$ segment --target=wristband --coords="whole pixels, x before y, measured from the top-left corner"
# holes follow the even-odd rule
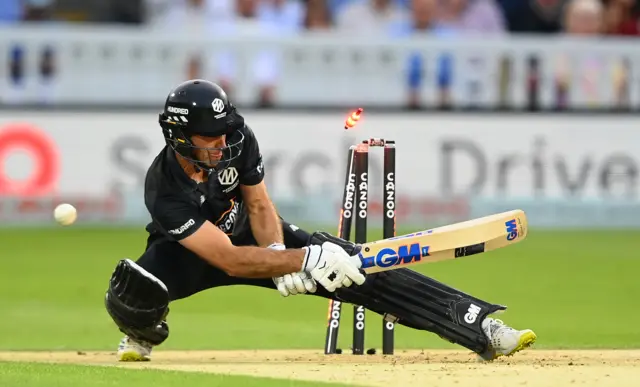
[[[271,249],[281,251],[286,249],[286,246],[284,244],[280,243],[273,243],[266,248]]]
[[[312,245],[301,248],[305,251],[305,255],[302,266],[302,271],[306,271],[308,272],[313,269],[318,265],[320,257],[322,253],[322,249],[321,246],[315,245]]]

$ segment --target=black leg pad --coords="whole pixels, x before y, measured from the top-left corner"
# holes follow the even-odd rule
[[[169,296],[166,286],[157,278],[130,260],[124,259],[119,262],[111,277],[105,299],[105,306],[109,314],[122,332],[135,340],[149,343],[153,345],[158,345],[165,341],[169,334],[168,326],[165,319],[169,311]]]
[[[356,255],[361,251],[361,246],[354,243],[338,237],[332,235],[326,232],[322,231],[315,231],[310,237],[308,244],[322,245],[325,242],[331,242],[336,244],[346,251],[350,256]]]
[[[368,275],[364,285],[338,289],[336,293],[337,298],[344,302],[361,305],[392,320],[388,315],[395,317],[398,323],[412,328],[430,331],[453,343],[461,345],[477,353],[484,353],[489,345],[480,325],[486,316],[501,310],[506,310],[506,306],[492,304],[469,295],[409,269],[397,269]]]

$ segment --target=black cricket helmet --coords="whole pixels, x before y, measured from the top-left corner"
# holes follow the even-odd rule
[[[198,168],[206,170],[210,172],[215,170],[220,171],[226,168],[232,160],[240,156],[244,139],[244,135],[241,130],[244,126],[244,118],[237,113],[235,106],[230,103],[224,90],[215,83],[200,79],[195,79],[181,83],[170,92],[165,103],[164,110],[159,116],[159,122],[168,145],[179,154]],[[200,135],[210,137],[226,136],[226,146],[219,148],[206,148],[196,147],[191,140],[192,135]],[[204,150],[209,157],[209,162],[197,160],[194,152]],[[220,160],[211,158],[211,151],[222,155]]]

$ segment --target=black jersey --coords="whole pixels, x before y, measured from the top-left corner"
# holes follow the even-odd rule
[[[144,200],[152,219],[145,229],[154,237],[160,237],[175,241],[181,240],[194,233],[207,220],[213,223],[229,236],[241,230],[236,229],[239,219],[246,217],[239,185],[256,185],[264,179],[264,167],[258,143],[251,129],[245,125],[241,130],[244,135],[244,140],[241,155],[232,161],[230,165],[216,176],[215,173],[210,175],[206,182],[198,183],[189,178],[178,163],[175,153],[170,147],[165,146],[152,163],[146,174]],[[244,227],[248,227],[246,222],[241,222]]]

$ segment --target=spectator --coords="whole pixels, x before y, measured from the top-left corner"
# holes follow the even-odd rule
[[[8,70],[6,76],[6,86],[4,91],[0,97],[0,103],[8,104],[23,103],[26,85],[26,65],[24,56],[24,48],[19,45],[14,45],[9,48],[7,57],[8,61]],[[2,0],[2,5],[0,8],[0,24],[11,24],[18,23],[23,21],[25,10],[21,0]],[[4,78],[0,84],[5,84]]]
[[[223,21],[227,18],[231,17],[232,13],[228,4],[231,0],[145,0],[146,18],[146,24],[153,29],[166,30],[173,33],[186,34],[201,38],[213,36],[212,26]],[[184,79],[202,78],[206,76],[202,49],[193,49],[186,56]]]
[[[249,38],[276,34],[290,33],[299,29],[303,10],[300,4],[293,0],[205,0],[147,0],[149,24],[153,27],[190,34],[198,38],[231,37],[245,37]],[[186,71],[185,75],[186,79],[205,78],[216,80],[233,98],[237,83],[255,81],[259,89],[258,104],[264,106],[272,106],[274,98],[274,88],[277,81],[278,71],[277,56],[273,51],[263,50],[247,62],[238,60],[238,51],[226,48],[213,50],[206,54],[199,48],[190,53],[186,61]],[[153,13],[153,6],[160,8]]]
[[[257,11],[259,19],[276,27],[279,32],[284,33],[299,33],[302,27],[303,16],[305,12],[305,7],[299,0],[261,0],[257,5]]]
[[[235,0],[234,14],[226,20],[217,24],[213,31],[216,36],[224,36],[245,37],[250,40],[258,37],[283,36],[298,33],[303,27],[303,18],[304,10],[302,4],[295,0]],[[230,50],[220,53],[216,53],[210,58],[219,82],[231,95],[237,82],[253,82],[258,88],[258,106],[269,107],[274,104],[275,96],[275,89],[280,73],[280,54],[276,47],[271,47],[267,44],[246,61],[240,62],[235,51]],[[242,75],[241,68],[246,68],[246,73]]]
[[[40,53],[39,74],[39,103],[44,104],[48,104],[52,103],[54,99],[56,79],[56,61],[55,52],[52,47],[43,47]]]
[[[55,52],[54,47],[26,47],[16,43],[10,48],[8,79],[7,86],[3,96],[3,102],[9,104],[21,103],[29,100],[29,95],[33,96],[33,101],[43,104],[51,103],[52,99],[56,77]],[[53,8],[54,4],[52,0],[25,0],[18,3],[18,9],[13,8],[17,4],[8,2],[8,10],[4,8],[4,12],[9,11],[5,16],[15,17],[16,11],[22,22],[41,23],[53,20]],[[27,57],[35,57],[39,62],[37,66],[28,66]]]
[[[604,14],[604,27],[607,34],[617,36],[640,36],[640,3],[636,0],[606,0]],[[631,64],[628,58],[622,58],[615,62],[612,76],[613,80],[614,96],[614,107],[618,109],[628,109],[630,106],[630,78]]]
[[[303,27],[304,5],[298,0],[263,0],[258,3],[257,15],[260,21],[272,34],[283,35],[289,35],[299,33]],[[256,62],[254,72],[259,88],[259,104],[263,107],[270,107],[274,104],[276,83],[279,76],[279,61],[280,55],[276,52],[267,52],[260,53],[260,59]]]
[[[599,35],[603,32],[604,23],[604,18],[603,7],[599,0],[572,0],[567,4],[564,16],[563,25],[565,33],[572,35],[586,35],[590,36]]]
[[[454,39],[459,38],[463,35],[472,35],[496,33],[503,33],[505,29],[505,23],[498,7],[492,0],[441,0],[437,2],[433,0],[413,0],[412,5],[413,24],[406,27],[413,30],[412,34],[426,32],[431,35],[443,39]],[[465,70],[458,75],[460,81],[465,87],[467,102],[470,106],[475,106],[482,93],[483,76],[488,68],[488,64],[484,63],[482,58],[469,58],[465,65]],[[447,53],[438,53],[438,60],[436,65],[437,105],[442,108],[447,109],[452,105],[452,96],[451,89],[454,76],[454,57]],[[424,82],[424,60],[420,53],[413,53],[409,60],[408,82],[409,86],[408,104],[410,108],[419,108],[421,89]]]
[[[440,0],[439,15],[437,19],[437,28],[442,29],[446,28],[461,33],[472,33],[475,35],[478,33],[502,33],[506,30],[504,17],[500,8],[494,0]]]
[[[168,28],[175,28],[179,26],[178,32],[188,32],[202,34],[207,31],[210,24],[223,19],[229,16],[229,11],[225,14],[214,15],[213,12],[214,5],[216,0],[173,0],[164,2],[161,0],[146,0],[146,8],[147,12],[146,23],[150,27],[163,29]],[[219,0],[226,2],[231,0]]]
[[[411,0],[410,10],[411,10],[410,20],[396,28],[394,35],[401,37],[415,35],[428,35],[433,33],[434,23],[437,10],[437,5],[436,0]],[[420,52],[410,54],[408,62],[407,80],[408,82],[408,97],[407,106],[411,109],[419,108],[421,101],[420,95],[424,80],[425,69],[424,68],[424,61]],[[446,91],[440,94],[440,98],[441,102],[447,98]],[[448,80],[444,79],[445,83]]]
[[[434,23],[437,10],[437,5],[435,0],[411,0],[411,23],[412,31],[419,34],[428,33],[432,30]]]
[[[494,0],[440,0],[437,18],[434,27],[435,35],[445,39],[456,38],[463,36],[476,36],[494,34],[501,34],[505,32],[505,22],[501,11]],[[458,96],[460,103],[465,103],[470,108],[477,107],[485,90],[490,66],[482,56],[474,56],[462,59],[461,71],[455,74],[461,92]],[[454,58],[445,53],[440,55],[438,66],[439,103],[443,107],[449,107],[452,102],[451,88],[453,79]]]
[[[633,0],[606,0],[605,17],[605,27],[608,34],[626,36],[640,36],[640,2]]]
[[[22,20],[23,9],[21,4],[21,0],[2,0],[2,6],[0,6],[0,24],[5,24],[16,23]]]
[[[218,0],[211,4],[219,11],[220,19],[216,21],[212,21],[213,26],[212,35],[229,36],[237,35],[239,26],[243,24],[248,27],[248,24],[255,18],[257,1],[255,0]],[[238,53],[226,50],[222,52],[214,52],[209,56],[210,60],[210,72],[232,99],[235,99],[233,85],[237,80],[237,74],[239,66],[236,60]]]
[[[53,0],[27,0],[23,2],[23,20],[29,22],[37,22],[48,21],[53,19],[53,8],[54,4]]]
[[[614,108],[619,109],[628,109],[631,107],[630,94],[630,78],[631,64],[628,58],[623,58],[616,62],[613,71],[612,78],[614,91],[613,102]]]
[[[585,107],[597,105],[599,88],[598,81],[605,72],[606,64],[603,57],[596,55],[583,56],[577,60],[568,55],[561,55],[558,59],[556,70],[556,106],[560,109],[567,108],[570,95],[573,102]],[[564,32],[570,36],[594,37],[601,35],[604,30],[604,9],[599,0],[571,0],[565,8],[562,23]]]
[[[25,51],[23,47],[15,44],[11,49],[9,55],[9,65],[7,89],[2,94],[2,102],[6,104],[15,104],[24,102],[27,80],[25,55]]]
[[[408,9],[397,0],[353,0],[348,5],[344,6],[342,10],[338,12],[336,19],[336,25],[337,29],[343,32],[348,32],[350,35],[355,34],[371,36],[378,33],[387,34],[391,32],[391,28],[400,23],[406,23],[408,19],[409,15]]]
[[[332,18],[326,0],[307,0],[306,2],[307,6],[304,21],[304,27],[308,30],[312,31],[317,30],[329,30],[333,25]]]
[[[133,24],[136,25],[144,23],[143,11],[144,5],[142,0],[111,0],[104,5],[108,8],[105,11],[105,17],[107,21],[115,23]]]
[[[166,17],[167,13],[170,12],[170,8],[174,7],[180,3],[180,0],[143,0],[144,18],[146,25],[152,26],[156,26],[162,23]]]
[[[509,31],[517,33],[556,33],[561,31],[561,21],[563,9],[568,0],[497,0],[502,9],[506,19]]]

